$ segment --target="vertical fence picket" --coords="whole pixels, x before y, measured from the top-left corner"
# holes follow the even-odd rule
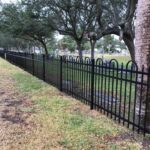
[[[63,69],[62,71],[63,67],[62,69],[63,65],[62,67],[63,61],[63,59],[61,55],[60,58],[60,91],[62,91],[62,73]]]
[[[45,55],[43,53],[43,79],[45,82]]]
[[[72,96],[74,96],[74,91],[73,93],[74,89],[74,58],[72,58],[71,68],[72,66],[71,73],[72,73],[71,78],[72,83],[71,86]]]
[[[122,62],[120,72],[121,75],[120,76],[120,90],[119,88],[120,92],[119,97],[120,98],[119,103],[119,119],[118,120],[120,124],[121,120],[122,115],[121,117],[122,113],[121,111],[122,105],[122,93],[123,79],[123,70],[124,66]]]
[[[35,70],[34,65],[34,52],[32,55],[32,74],[34,75],[35,74],[34,71]]]
[[[118,111],[117,113],[118,105],[117,107],[118,103],[118,79],[119,69],[119,65],[117,61],[116,62],[116,84],[115,88],[116,86],[115,91],[116,91],[115,94],[115,100],[116,98],[115,105],[115,121],[117,119],[117,115]]]
[[[110,95],[111,91],[110,93],[111,88],[109,87],[111,87],[110,84],[111,82],[109,81],[113,80],[111,78],[111,67],[110,69],[111,65],[111,61],[110,63],[109,61],[108,68],[107,67],[108,71],[106,69],[106,75],[107,73],[108,72],[108,81],[105,91],[107,89],[108,94],[107,95],[109,96],[104,96],[107,98],[103,99],[107,101],[106,105],[107,103],[107,116],[108,116],[110,112],[110,107],[109,109],[110,105]],[[108,86],[108,87],[107,88],[107,86]]]
[[[104,95],[103,93],[104,97],[103,95],[104,109],[104,114],[109,111],[107,108],[106,103],[107,105],[106,100],[106,96],[108,95],[106,95],[107,81],[107,77],[109,77],[109,74],[108,76],[107,71],[109,67],[107,63],[106,62],[106,66],[105,63],[103,67],[104,69],[104,75],[103,73],[104,79]]]
[[[94,73],[95,61],[93,58],[91,61],[91,110],[93,110],[94,106]]]
[[[24,53],[24,65],[25,65],[24,69],[26,70],[26,55],[28,54]]]
[[[114,66],[114,62],[112,62],[112,67],[111,65],[112,73],[112,81],[111,94],[111,119],[113,117],[113,113],[114,99],[114,71],[115,73]]]
[[[99,71],[101,70],[101,87],[100,87],[100,93],[102,93],[100,94],[100,101],[102,102],[100,104],[101,104],[101,108],[104,110],[104,99],[103,99],[104,97],[103,97],[103,73],[105,72],[103,71],[103,60],[101,65],[99,69]],[[101,68],[101,69],[100,69]],[[100,73],[100,72],[99,72]],[[101,112],[102,112],[102,111]]]
[[[129,102],[128,107],[128,129],[130,124],[129,122],[130,122],[131,108],[131,102],[132,98],[131,100],[132,92],[132,82],[130,82],[129,89],[129,100],[128,104]],[[132,80],[133,76],[133,73],[134,69],[133,71],[133,66],[131,66],[130,79],[128,80],[132,81],[133,79]]]
[[[95,83],[96,85],[98,81],[98,85],[96,86],[98,91],[98,95],[96,95],[97,97],[97,102],[98,100],[97,104],[98,110],[99,108],[101,112],[102,110],[102,108],[98,106],[102,106],[100,104],[100,93],[101,95],[100,90],[100,84],[101,86],[100,78],[100,74],[99,76],[100,72],[100,69],[98,65],[98,61],[96,64],[98,66],[96,66],[98,70],[97,72],[97,76],[98,80],[95,81]],[[99,63],[99,65],[100,65],[100,64]]]
[[[138,82],[137,84],[138,80],[138,67],[136,67],[135,76],[135,87],[134,98],[134,102],[133,115],[133,127],[132,128],[134,132],[135,129],[135,125],[136,113],[136,109],[137,95],[137,90]]]
[[[87,84],[85,92],[86,90],[85,94],[86,92],[86,99],[88,102],[85,103],[88,103],[89,101],[89,94],[88,95],[89,91],[90,81],[89,79],[90,75],[89,76],[90,72],[89,74],[90,63],[89,59],[86,59],[86,65],[87,63],[86,70],[87,70],[86,74]]]
[[[128,65],[126,65],[125,78],[125,85],[124,89],[125,87],[124,94],[124,102],[123,106],[124,104],[123,109],[123,125],[125,125],[126,119],[126,112],[127,98],[127,86],[128,80],[127,79],[128,69]]]

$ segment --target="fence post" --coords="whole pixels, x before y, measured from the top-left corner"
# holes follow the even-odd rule
[[[92,59],[91,62],[91,110],[93,110],[94,106],[94,71],[95,63],[95,59]]]
[[[60,91],[62,91],[62,64],[63,58],[64,57],[60,56]]]
[[[32,73],[34,76],[34,53],[32,53]]]
[[[43,79],[45,82],[45,54],[43,54]]]

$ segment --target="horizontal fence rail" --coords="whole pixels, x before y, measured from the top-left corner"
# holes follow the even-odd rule
[[[139,133],[141,132],[145,134],[150,132],[150,69],[145,71],[144,67],[140,70],[136,64],[136,63],[130,61],[126,65],[118,63],[115,59],[110,61],[109,63],[105,63],[102,59],[92,60],[88,58],[82,59],[78,57],[59,57],[40,55],[31,54],[14,52],[9,51],[5,52],[0,50],[0,55],[2,58],[6,58],[9,62],[14,64],[27,71],[37,77],[57,87],[62,91],[79,99],[86,104],[90,105],[91,109],[95,109],[102,112],[111,118],[133,130]]]

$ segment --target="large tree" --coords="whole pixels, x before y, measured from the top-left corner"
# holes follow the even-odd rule
[[[137,11],[136,26],[135,30],[136,36],[135,41],[136,55],[136,61],[140,70],[142,69],[142,65],[144,65],[145,68],[147,72],[148,71],[150,66],[150,1],[148,0],[139,0],[138,3]],[[137,116],[139,115],[138,112],[139,112],[140,104],[142,104],[142,108],[141,106],[142,112],[141,110],[143,117],[140,119],[143,119],[145,114],[144,111],[145,113],[146,94],[145,94],[147,91],[143,85],[143,87],[142,89],[140,85],[139,87],[139,91],[137,93]],[[146,114],[147,112],[147,122],[146,126],[150,131],[150,90],[148,90],[148,96],[147,101],[148,99]],[[144,95],[144,96],[139,95],[139,92],[141,89]],[[147,84],[147,79],[144,75],[144,80]],[[140,82],[142,80],[140,76],[139,78]]]
[[[48,23],[52,28],[56,30],[61,34],[71,36],[75,41],[77,45],[77,49],[79,50],[79,55],[81,59],[82,57],[82,50],[81,46],[86,34],[93,30],[92,28],[94,24],[95,22],[96,24],[96,19],[95,14],[96,6],[90,4],[89,1],[90,0],[76,0],[71,1],[65,0],[42,0],[43,4],[43,10],[48,13],[46,15]]]

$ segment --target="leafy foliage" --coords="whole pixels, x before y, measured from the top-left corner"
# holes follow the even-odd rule
[[[99,50],[100,47],[102,49],[106,52],[114,52],[118,49],[122,50],[120,49],[126,49],[126,45],[122,42],[115,38],[114,37],[113,35],[108,35],[106,36],[105,36],[98,41],[96,46]]]
[[[68,36],[64,36],[58,43],[59,47],[62,49],[66,49],[66,48],[71,51],[74,51],[76,48],[76,44],[74,40]]]
[[[53,37],[53,30],[57,31],[61,34],[69,36],[76,42],[77,48],[79,52],[80,57],[82,57],[81,51],[85,41],[89,40],[91,45],[91,49],[93,52],[95,45],[96,41],[103,37],[107,35],[115,34],[119,36],[121,40],[122,38],[129,49],[133,59],[134,59],[134,25],[133,20],[137,2],[137,0],[104,0],[106,1],[98,0],[70,0],[72,1],[64,0],[22,0],[22,2],[16,5],[12,4],[7,4],[2,7],[0,29],[4,30],[12,34],[13,36],[26,39],[40,42],[44,49],[46,54],[48,54],[47,44],[50,38]],[[74,48],[74,43],[67,45],[71,46],[71,50]]]
[[[33,6],[31,5],[22,3],[22,4],[15,5],[13,4],[7,4],[3,6],[2,13],[1,23],[1,27],[3,30],[3,31],[11,34],[15,37],[26,39],[32,41],[37,41],[41,43],[45,50],[45,53],[48,54],[46,44],[48,40],[51,36],[53,36],[51,28],[47,26],[45,22],[36,14],[36,11],[34,14]]]

